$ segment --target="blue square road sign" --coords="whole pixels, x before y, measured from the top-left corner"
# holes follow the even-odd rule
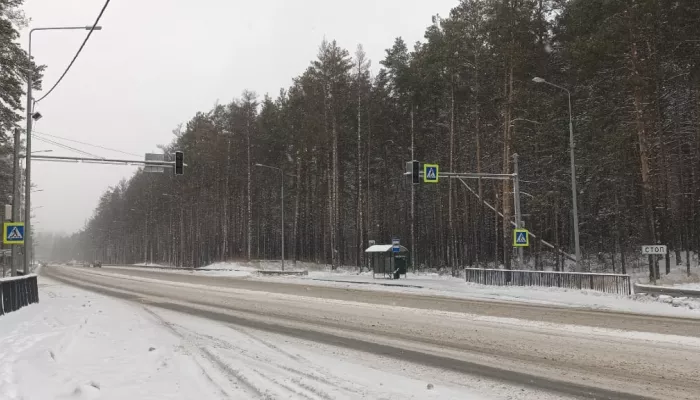
[[[439,179],[439,164],[424,164],[424,183],[438,183]]]
[[[513,246],[516,247],[528,247],[529,245],[529,234],[528,230],[524,229],[514,229],[513,234]]]
[[[24,244],[24,223],[5,222],[3,226],[3,244],[17,244],[21,245]]]

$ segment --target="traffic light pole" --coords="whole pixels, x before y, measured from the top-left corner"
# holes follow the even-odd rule
[[[521,212],[519,181],[518,158],[518,153],[514,154],[513,155],[514,170],[513,179],[514,205],[515,210],[516,229],[520,229],[523,228],[523,224]],[[519,268],[523,269],[524,263],[524,252],[523,247],[518,247]]]
[[[20,130],[16,127],[14,134],[14,146],[13,169],[13,183],[12,206],[12,221],[17,223],[20,219],[20,168],[19,164],[20,140]],[[14,277],[17,273],[17,267],[19,263],[19,249],[18,245],[11,245],[11,276]]]
[[[32,159],[39,161],[68,162],[79,163],[102,164],[113,165],[126,165],[149,166],[169,168],[176,168],[176,161],[154,161],[138,160],[118,159],[96,158],[79,157],[57,156],[33,155]],[[188,165],[183,163],[183,167]]]

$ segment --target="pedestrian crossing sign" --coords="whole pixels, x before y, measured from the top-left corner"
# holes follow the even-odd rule
[[[24,245],[24,223],[8,222],[4,222],[3,233],[3,244],[11,244]]]
[[[424,164],[424,183],[438,183],[439,177],[439,168],[438,164]]]
[[[528,247],[529,245],[529,234],[528,230],[524,229],[514,229],[513,234],[513,246],[516,247]]]

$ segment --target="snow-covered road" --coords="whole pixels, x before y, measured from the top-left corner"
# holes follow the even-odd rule
[[[43,272],[54,278],[129,300],[156,328],[175,340],[223,398],[498,398],[526,399],[578,397],[620,399],[656,398],[696,399],[700,378],[700,320],[624,314],[527,304],[518,304],[293,284],[126,269],[95,270],[52,267]]]
[[[219,263],[208,266],[203,270],[181,270],[159,266],[158,272],[207,277],[234,277],[262,281],[285,283],[309,286],[318,286],[398,293],[406,293],[430,296],[441,296],[458,298],[491,300],[614,311],[665,316],[700,318],[700,298],[681,299],[678,304],[666,303],[653,296],[641,295],[618,295],[596,291],[548,287],[491,286],[468,283],[463,279],[435,273],[411,273],[399,280],[381,279],[374,279],[371,273],[366,272],[358,274],[357,270],[309,270],[308,276],[259,276],[256,272],[259,265],[253,266],[247,263]],[[111,270],[134,270],[135,266],[109,266]],[[700,284],[695,283],[677,286],[692,288]],[[274,269],[280,264],[268,263],[265,267]],[[147,267],[137,268],[148,271]]]
[[[289,399],[521,399],[529,398],[554,399],[559,397],[516,386],[506,385],[383,357],[219,322],[113,298],[67,285],[45,278],[40,278],[41,303],[2,317],[0,323],[0,396],[2,400],[95,399]]]

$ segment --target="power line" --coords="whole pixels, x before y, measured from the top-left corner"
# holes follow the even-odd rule
[[[86,155],[95,156],[95,155],[75,148],[56,142],[52,140],[37,137],[37,140],[56,146],[60,148],[75,152]]]
[[[51,88],[49,91],[35,102],[39,102],[48,96],[57,86],[62,80],[68,72],[80,54],[94,30],[102,16],[107,7],[111,0],[106,0],[106,1],[92,27],[78,50],[72,60],[58,80]]]
[[[105,150],[132,156],[140,157],[140,155],[119,150],[98,145],[96,145],[84,142],[55,135],[48,134],[35,131],[32,132],[33,135],[37,134],[40,136],[44,136],[63,140],[88,146]]]
[[[92,156],[90,157],[104,158],[91,153],[80,150],[60,143],[52,140],[40,137],[37,136],[36,139],[41,141],[58,147],[85,155]]]

